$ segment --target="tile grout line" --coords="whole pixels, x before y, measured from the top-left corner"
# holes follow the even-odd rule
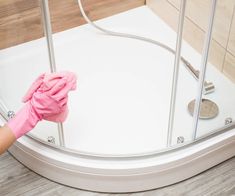
[[[188,20],[194,25],[201,31],[205,34],[205,30],[203,29],[186,15],[185,17],[188,19],[186,20]],[[220,43],[215,39],[212,37],[212,41],[213,41],[217,44],[222,48],[226,50],[226,48]],[[179,9],[173,4],[168,0],[167,1],[168,3],[177,10],[178,13],[179,11]]]
[[[228,46],[231,34],[231,32],[233,20],[235,20],[235,16],[234,18],[235,12],[235,4],[234,4],[232,17],[230,23],[229,32],[227,41],[225,51],[226,52],[224,56],[222,67],[222,73],[224,73],[224,69],[225,61],[227,54],[228,53],[232,54],[228,51]]]

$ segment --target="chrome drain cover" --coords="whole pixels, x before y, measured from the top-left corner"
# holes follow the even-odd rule
[[[201,119],[210,119],[214,118],[218,115],[219,111],[219,109],[216,103],[208,99],[202,99],[201,107],[199,117]],[[195,99],[191,101],[188,105],[188,109],[189,113],[193,116],[195,104]]]

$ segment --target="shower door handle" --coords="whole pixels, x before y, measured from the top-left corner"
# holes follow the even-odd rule
[[[188,69],[193,76],[198,82],[199,78],[200,71],[195,69],[189,62],[184,59],[182,59]],[[205,81],[204,83],[204,87],[203,94],[205,95],[211,93],[215,91],[215,87],[213,83],[211,82],[209,82]]]

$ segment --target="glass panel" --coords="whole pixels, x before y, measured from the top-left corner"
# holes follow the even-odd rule
[[[229,40],[231,35],[229,34],[231,26],[230,27],[231,22],[233,13],[233,8],[229,2],[224,3],[222,0],[218,0],[217,5],[216,12],[216,16],[214,23],[214,30],[212,35],[213,39],[211,43],[210,50],[210,56],[206,72],[206,81],[205,86],[211,87],[213,83],[215,88],[212,92],[207,94],[203,93],[203,99],[201,109],[201,116],[198,123],[197,137],[200,137],[212,132],[225,126],[232,122],[235,117],[235,89],[234,78],[226,74],[226,66],[231,67],[233,66],[233,62],[229,60],[228,61],[230,53],[223,48],[225,43],[225,48]],[[218,36],[218,33],[223,34],[222,38]],[[224,18],[224,21],[221,25],[221,18]],[[222,43],[218,46],[217,42]],[[225,7],[226,9],[226,14],[225,11]]]
[[[199,69],[198,65],[200,65],[200,54],[188,43],[186,39],[188,35],[188,22],[186,18],[184,19],[183,34],[182,48],[181,55],[181,59],[179,67],[178,78],[178,82],[176,86],[175,107],[173,126],[172,133],[171,145],[174,146],[187,142],[192,142],[192,133],[193,129],[192,124],[193,124],[193,120],[192,116],[188,113],[188,104],[193,100],[196,95],[196,91],[198,83],[198,79],[196,75],[198,69]],[[186,14],[188,10],[188,5],[186,2]],[[181,13],[183,10],[182,3],[180,7]],[[178,26],[179,29],[179,20],[177,20]],[[178,19],[180,14],[177,14]]]
[[[9,109],[16,111],[20,109],[23,105],[21,102],[22,97],[31,84],[41,73],[49,71],[49,65],[46,42],[43,36],[43,27],[41,21],[41,14],[38,0],[34,0],[30,1],[26,0],[18,0],[14,1],[2,0],[0,3],[0,49],[0,96]],[[46,141],[48,136],[52,136],[55,137],[58,143],[57,124],[44,121],[39,123],[31,133],[32,134]]]
[[[100,20],[96,22],[101,27],[119,32],[140,35],[145,38],[140,40],[135,35],[133,39],[127,39],[122,36],[109,36],[118,34],[110,32],[99,33],[101,29],[97,30],[88,25],[78,26],[84,24],[76,1],[49,1],[54,35],[56,61],[58,66],[58,70],[71,70],[78,74],[78,91],[70,93],[70,111],[68,119],[64,125],[65,130],[66,147],[91,153],[128,155],[132,154],[147,153],[167,149],[167,133],[169,126],[169,118],[171,90],[174,68],[174,53],[176,42],[176,33],[161,19],[155,15],[146,7],[142,7]],[[20,100],[30,85],[41,72],[50,71],[46,40],[43,36],[43,28],[38,0],[29,1],[25,0],[8,1],[4,0],[0,2],[0,77],[0,97],[9,109],[16,111],[23,105]],[[201,37],[202,32],[192,28],[187,20],[185,28],[185,34],[182,46],[181,60],[179,66],[179,73],[174,74],[178,79],[174,103],[175,107],[170,146],[181,143],[193,141],[193,122],[191,102],[198,96],[199,72],[201,65],[201,48],[194,47],[197,51],[187,41],[190,33],[197,37]],[[223,73],[228,74],[229,61],[233,61],[231,55],[224,51],[224,59],[218,70],[213,66],[214,60],[210,61],[207,68],[206,78],[208,91],[212,92],[202,96],[203,98],[210,99],[218,105],[219,113],[215,118],[207,120],[199,119],[197,137],[202,136],[217,128],[222,127],[235,116],[233,107],[235,98],[234,85]],[[44,140],[49,139],[59,144],[57,124],[44,121],[39,123],[31,133]],[[123,10],[121,3],[117,0],[116,10],[106,15],[106,11],[113,1],[107,4],[95,2],[97,10],[85,3],[85,7],[92,18],[98,19],[104,17],[103,13],[107,16]],[[212,41],[210,56],[217,56],[218,43]],[[217,40],[218,33],[212,37]],[[193,24],[195,18],[191,18]],[[213,85],[217,88],[213,91]],[[177,26],[177,22],[172,26]]]
[[[147,153],[159,150],[165,149],[167,145],[167,128],[169,115],[170,91],[172,73],[173,69],[174,57],[172,53],[156,45],[138,40],[121,37],[106,35],[88,25],[78,26],[79,24],[83,23],[79,14],[72,15],[75,9],[79,12],[78,5],[65,0],[54,3],[51,0],[50,5],[54,33],[55,53],[58,70],[71,70],[78,74],[78,88],[76,92],[71,92],[69,105],[70,111],[69,116],[64,125],[65,141],[66,147],[81,151],[92,153],[119,155],[125,155]],[[150,10],[141,7],[107,18],[97,21],[100,26],[120,32],[137,34],[157,40],[164,43],[166,40],[164,34],[170,34],[170,38],[165,45],[174,45],[175,34],[171,30],[166,24],[162,23],[161,19],[155,17]],[[95,2],[99,8],[95,9],[91,6],[87,6],[88,13],[93,12],[100,13],[111,5]],[[61,10],[68,9],[70,4],[72,12],[61,12]],[[120,8],[124,7],[121,1],[115,1]],[[67,21],[70,21],[71,26],[75,24],[75,28],[69,28]],[[68,30],[57,33],[55,32],[62,30],[62,26]],[[61,26],[57,26],[59,20]],[[130,1],[130,5],[135,3]],[[101,17],[98,14],[96,18]],[[61,16],[66,15],[66,18]]]

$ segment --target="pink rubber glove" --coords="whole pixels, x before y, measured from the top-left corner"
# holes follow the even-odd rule
[[[56,84],[61,80],[65,81],[66,83],[64,87],[60,92],[61,93],[55,94],[58,92],[53,91],[52,90],[51,95],[55,100],[59,101],[63,99],[67,99],[68,98],[63,95],[67,95],[70,90],[75,90],[76,88],[76,76],[72,72],[65,71],[61,72],[48,74],[42,74],[33,84],[26,94],[23,99],[23,103],[29,101],[34,93],[39,89],[43,91],[43,92],[48,91]],[[43,116],[43,119],[46,120],[56,122],[64,122],[66,119],[68,114],[68,110],[67,103],[59,114]]]
[[[76,89],[76,78],[74,74],[71,74],[69,78],[67,74],[63,73],[63,77],[58,75],[58,73],[56,74],[41,75],[33,84],[24,98],[24,102],[27,102],[23,108],[16,114],[14,118],[10,119],[7,124],[14,134],[17,139],[29,131],[33,129],[40,120],[49,118],[50,119],[56,118],[57,120],[57,115],[63,113],[62,117],[66,118],[68,109],[67,108],[68,91]],[[70,85],[68,81],[70,77],[73,79]]]

